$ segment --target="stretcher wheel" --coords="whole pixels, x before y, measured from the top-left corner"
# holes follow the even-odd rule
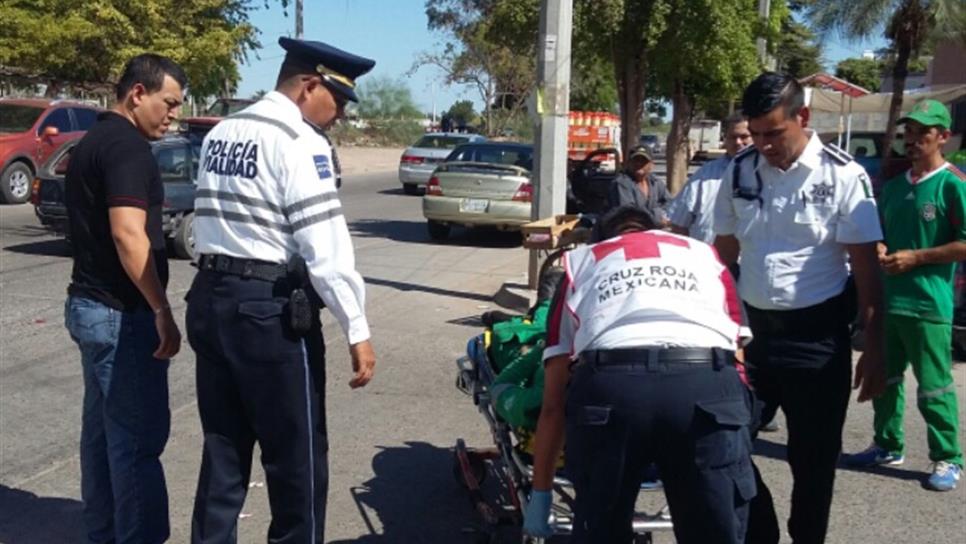
[[[484,460],[480,457],[468,451],[467,456],[470,466],[472,476],[476,479],[477,483],[480,485],[485,481],[488,471]],[[456,481],[465,487],[468,487],[463,475],[458,455],[454,453],[452,468],[453,477],[457,480]]]

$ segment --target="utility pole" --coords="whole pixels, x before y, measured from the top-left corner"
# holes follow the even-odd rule
[[[303,39],[303,0],[295,0],[295,39]]]
[[[759,37],[756,42],[758,57],[763,66],[768,70],[775,70],[775,60],[767,51],[767,40],[763,37]],[[759,0],[758,3],[759,17],[766,22],[770,14],[770,0]]]
[[[534,199],[531,216],[533,220],[552,217],[565,211],[566,199],[569,106],[573,9],[572,0],[541,0],[538,51],[538,87],[536,105],[539,121],[536,140],[535,155]],[[537,250],[530,250],[528,275],[530,288],[535,288],[538,282],[539,258]]]

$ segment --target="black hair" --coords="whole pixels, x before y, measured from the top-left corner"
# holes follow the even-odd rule
[[[724,119],[723,126],[726,135],[731,129],[734,125],[742,122],[746,122],[748,118],[744,113],[740,112],[735,112]]]
[[[798,114],[804,106],[804,90],[797,80],[789,75],[773,72],[765,72],[752,81],[744,91],[741,107],[744,114],[749,118],[756,118],[767,114],[779,107],[783,107],[787,117],[792,117]]]
[[[597,242],[609,239],[628,231],[644,231],[658,228],[658,223],[652,211],[628,205],[611,209],[601,216],[595,225],[592,235],[592,241]]]
[[[169,58],[151,53],[144,53],[131,58],[125,66],[122,74],[115,87],[117,100],[123,100],[135,85],[141,83],[150,94],[161,90],[165,75],[172,77],[180,86],[184,90],[187,85],[187,77],[182,67]]]

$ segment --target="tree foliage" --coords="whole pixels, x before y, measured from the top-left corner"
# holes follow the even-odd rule
[[[862,58],[849,58],[841,61],[836,65],[835,76],[874,92],[878,90],[881,83],[881,75],[883,68],[882,63],[874,59]]]
[[[79,86],[110,83],[118,76],[124,64],[130,57],[143,52],[153,52],[168,56],[181,64],[188,74],[191,93],[198,98],[233,90],[239,79],[237,63],[245,59],[248,53],[259,46],[257,31],[249,22],[250,4],[244,0],[196,0],[189,2],[174,0],[141,0],[137,2],[118,0],[3,0],[0,4],[0,65],[11,67],[50,83],[54,89],[60,86]]]
[[[823,53],[821,44],[816,38],[815,34],[807,25],[795,20],[794,12],[805,8],[794,6],[790,4],[790,8],[781,19],[780,33],[772,43],[772,54],[776,61],[776,69],[798,79],[823,71]]]
[[[940,40],[954,39],[966,44],[966,4],[961,0],[853,0],[846,2],[835,0],[812,0],[807,13],[819,32],[824,35],[839,34],[851,39],[867,38],[881,32],[890,42],[890,49],[895,54],[892,66],[893,84],[889,115],[883,146],[886,151],[886,160],[890,159],[893,152],[892,143],[894,138],[910,63],[918,57],[925,47]]]
[[[411,91],[404,81],[383,76],[366,78],[358,87],[359,102],[357,111],[360,118],[385,120],[392,119],[419,119],[425,117],[415,103]]]
[[[457,126],[464,126],[474,123],[477,117],[473,102],[469,100],[458,100],[449,109],[446,114]]]
[[[673,115],[668,143],[668,182],[672,192],[680,188],[686,177],[689,152],[688,134],[692,118],[697,111],[718,108],[739,97],[745,86],[760,70],[754,42],[761,25],[757,15],[757,0],[733,0],[729,2],[710,0],[671,0],[670,19],[680,23],[669,26],[660,36],[650,69],[652,79],[660,95],[670,98],[673,106]]]

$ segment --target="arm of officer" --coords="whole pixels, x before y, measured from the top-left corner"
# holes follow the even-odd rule
[[[836,241],[845,245],[848,252],[858,296],[859,317],[864,326],[866,337],[866,346],[856,366],[853,388],[859,389],[858,400],[864,402],[881,394],[885,387],[884,350],[882,328],[882,289],[878,266],[878,243],[882,238],[882,234],[877,206],[873,198],[866,173],[858,164],[851,163],[843,174],[842,181],[843,195],[838,208],[839,221],[836,230]]]
[[[336,191],[332,163],[329,154],[317,154],[321,149],[312,150],[304,138],[295,142],[295,148],[282,155],[282,163],[286,168],[285,179],[287,184],[283,189],[285,211],[293,230],[299,253],[305,259],[312,285],[338,321],[348,340],[355,374],[349,385],[354,388],[364,386],[372,377],[375,358],[369,339],[370,332],[365,313],[365,291],[363,279],[355,269],[354,252],[348,229]]]
[[[697,181],[697,175],[699,172],[688,181],[677,195],[673,199],[668,206],[668,219],[671,232],[682,235],[688,235],[690,226],[692,225],[695,219],[695,215],[693,211],[696,207],[696,193],[695,188]]]
[[[714,228],[716,236],[714,242],[714,246],[724,264],[730,267],[737,262],[740,252],[740,243],[735,235],[737,223],[737,216],[734,210],[731,191],[727,187],[724,181],[715,198],[714,207]],[[731,162],[722,175],[722,180],[732,180],[734,163]]]

